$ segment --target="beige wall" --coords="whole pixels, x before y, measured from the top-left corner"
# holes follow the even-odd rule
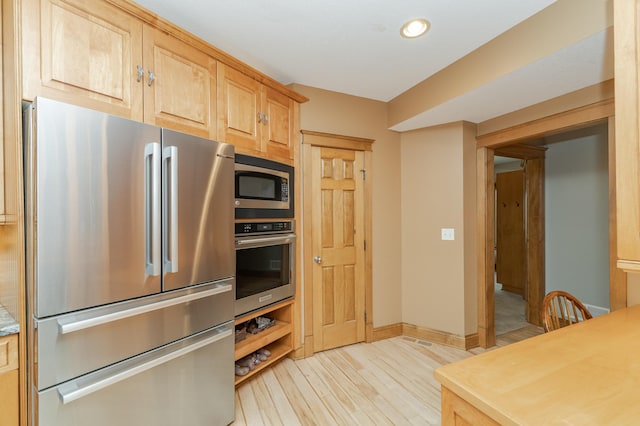
[[[477,331],[477,298],[475,241],[475,127],[460,122],[403,133],[401,139],[402,187],[402,304],[403,322],[461,336]],[[454,228],[455,241],[441,241],[441,228]]]
[[[462,336],[477,332],[477,286],[475,177],[475,135],[489,132],[608,98],[612,95],[613,81],[608,81],[477,125],[461,122],[401,133],[386,130],[388,107],[385,103],[300,85],[291,85],[292,89],[308,97],[310,101],[301,105],[301,129],[374,139],[373,152],[373,184],[373,326],[378,327],[402,322]],[[455,228],[456,240],[440,241],[440,230],[443,226]],[[637,300],[640,304],[640,283]],[[630,288],[630,303],[634,296]]]
[[[387,107],[385,103],[300,85],[291,85],[292,89],[311,100],[301,105],[301,129],[373,139],[373,166],[366,165],[371,172],[368,176],[373,176],[373,209],[372,213],[373,231],[373,326],[377,327],[402,322],[401,301],[401,286],[400,203],[400,134],[386,129],[387,119]]]

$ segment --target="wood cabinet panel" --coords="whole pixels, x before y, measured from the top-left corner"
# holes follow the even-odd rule
[[[143,30],[145,75],[144,94],[144,115],[145,122],[210,138],[216,138],[216,61],[205,54],[173,37],[146,25]],[[150,81],[150,71],[154,76],[154,80]]]
[[[19,373],[17,369],[0,375],[0,426],[17,426],[19,423],[19,412],[18,391]]]
[[[23,52],[24,98],[31,99],[38,95],[59,99],[142,121],[142,87],[136,80],[136,66],[142,61],[142,23],[133,17],[103,2],[91,2],[71,0],[25,0],[23,4]]]
[[[293,141],[294,137],[293,128],[293,121],[294,101],[286,96],[268,87],[263,87],[263,110],[266,114],[267,120],[263,128],[264,132],[264,148],[268,157],[284,159],[293,159]]]
[[[3,102],[0,102],[0,218],[2,218],[6,212],[5,197],[5,188],[4,147],[4,115]],[[4,98],[4,85],[3,62],[5,53],[3,31],[2,21],[3,23],[2,14],[2,7],[0,7],[0,37],[0,46],[2,46],[2,55],[0,55],[0,92]]]
[[[9,335],[11,336],[0,337],[0,426],[15,426],[19,424],[19,381],[18,358],[18,335]]]
[[[208,55],[170,35],[156,29],[133,16],[104,1],[87,2],[82,0],[26,0],[23,5],[24,71],[24,95],[27,100],[40,95],[176,130],[211,138],[216,137],[216,61]],[[30,22],[40,22],[39,26],[29,25]]]
[[[480,426],[496,426],[499,424],[472,405],[442,385],[441,389],[442,405],[442,425],[470,426],[473,425]]]
[[[295,118],[295,104],[292,99],[227,66],[220,64],[218,68],[218,138],[223,141],[234,144],[238,153],[263,156],[277,161],[290,162],[293,158],[293,142],[296,126],[292,125]]]
[[[262,151],[261,136],[258,115],[261,102],[260,83],[253,79],[227,66],[221,65],[218,68],[218,137],[223,141],[234,144],[238,152],[256,155]]]
[[[615,124],[616,188],[618,268],[640,272],[640,114],[639,106],[640,98],[640,89],[638,78],[640,56],[640,2],[636,0],[614,0],[615,72]]]

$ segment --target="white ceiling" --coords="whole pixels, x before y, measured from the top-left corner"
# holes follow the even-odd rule
[[[284,84],[295,83],[382,101],[388,101],[556,1],[553,0],[265,0],[134,0],[143,6]],[[603,69],[604,32],[512,73],[395,126],[394,130],[408,130],[461,119],[478,122],[611,78]],[[411,40],[401,38],[398,31],[404,22],[413,17],[426,17],[431,23],[431,30],[422,38]]]

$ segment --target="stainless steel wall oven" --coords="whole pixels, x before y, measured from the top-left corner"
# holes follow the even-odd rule
[[[296,236],[293,232],[293,221],[263,221],[261,222],[237,222],[235,226],[236,238],[236,292],[235,315],[239,316],[262,307],[295,296],[295,244]]]

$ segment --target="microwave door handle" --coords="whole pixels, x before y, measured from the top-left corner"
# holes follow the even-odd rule
[[[165,225],[164,234],[167,239],[164,264],[166,272],[174,273],[178,271],[178,148],[175,146],[164,147],[163,156],[165,167],[165,187],[168,192],[168,196],[165,199],[166,212],[164,221]]]
[[[144,179],[145,205],[144,210],[145,220],[144,229],[145,265],[146,273],[150,276],[160,276],[160,253],[159,246],[156,239],[160,231],[160,207],[159,203],[160,197],[160,144],[156,142],[145,144],[144,157]]]

